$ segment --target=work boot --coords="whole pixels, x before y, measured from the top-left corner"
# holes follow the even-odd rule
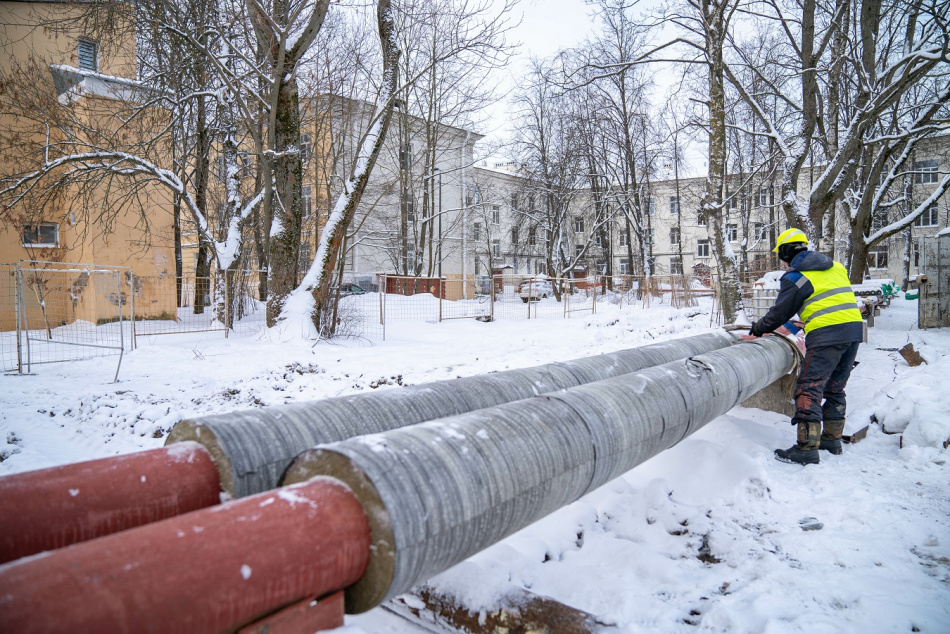
[[[799,422],[798,427],[798,443],[786,450],[779,449],[775,450],[775,458],[780,461],[805,465],[819,463],[819,448],[821,432],[821,424],[817,422]]]
[[[842,454],[842,437],[845,424],[845,420],[825,420],[823,424],[823,430],[820,438],[819,449],[827,451],[834,455],[838,455]]]

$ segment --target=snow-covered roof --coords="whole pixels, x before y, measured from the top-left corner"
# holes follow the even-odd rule
[[[52,64],[50,68],[58,98],[61,105],[68,105],[82,97],[89,95],[125,101],[139,101],[143,99],[146,88],[137,80],[109,75],[89,70],[58,64]]]

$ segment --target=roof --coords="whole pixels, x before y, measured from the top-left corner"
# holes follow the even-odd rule
[[[52,64],[50,68],[59,102],[63,105],[67,105],[86,95],[103,97],[125,101],[137,101],[141,100],[146,90],[138,80],[108,75],[92,71],[59,64]]]

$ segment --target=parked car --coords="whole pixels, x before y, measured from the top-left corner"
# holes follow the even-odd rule
[[[338,290],[337,287],[331,287],[330,291],[331,295],[335,295],[338,291],[340,296],[357,295],[364,294],[366,291],[355,283],[347,283],[340,286]]]
[[[519,290],[519,295],[524,303],[531,301],[537,301],[543,298],[553,297],[553,285],[547,279],[532,279],[523,281],[520,285]]]

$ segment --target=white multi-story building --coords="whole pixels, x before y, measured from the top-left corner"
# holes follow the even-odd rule
[[[708,274],[716,269],[708,229],[700,204],[705,178],[660,179],[642,185],[639,203],[644,212],[637,224],[625,216],[619,194],[600,194],[599,205],[589,189],[566,189],[556,193],[531,179],[513,163],[474,165],[472,148],[482,135],[459,128],[427,123],[400,113],[395,120],[352,229],[342,270],[344,279],[366,285],[376,284],[378,274],[457,278],[506,273],[518,275],[554,274],[552,253],[558,253],[558,267],[573,274],[643,275],[646,261],[655,275]],[[776,236],[788,227],[778,199],[778,185],[767,176],[738,174],[728,177],[724,230],[747,281],[779,266],[771,251]],[[911,226],[870,250],[868,275],[900,280],[917,274],[920,236],[932,235],[949,225],[950,194],[944,194]],[[336,175],[319,175],[304,191],[334,179],[345,170],[372,111],[366,104],[340,99],[334,115],[340,119],[336,136],[315,129],[315,137],[332,139],[332,163]],[[918,203],[928,197],[950,169],[949,145],[943,137],[922,146],[907,180],[907,204]],[[845,257],[840,245],[847,242],[845,222],[838,222],[838,259]],[[807,192],[812,174],[805,169],[799,189]],[[875,227],[881,227],[898,216],[876,218]]]

